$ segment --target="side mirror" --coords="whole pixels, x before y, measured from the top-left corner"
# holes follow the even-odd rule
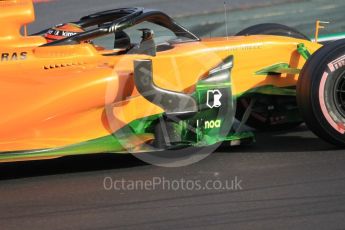
[[[114,49],[126,49],[126,50],[131,48],[131,44],[130,37],[129,38],[128,34],[123,31],[118,31],[116,32],[115,33],[115,38],[114,45]]]

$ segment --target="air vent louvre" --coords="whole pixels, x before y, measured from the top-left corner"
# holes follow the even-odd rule
[[[54,69],[59,68],[64,68],[68,67],[77,66],[85,65],[85,63],[83,62],[77,62],[79,63],[74,62],[72,63],[66,63],[56,64],[46,65],[44,66],[44,70]]]

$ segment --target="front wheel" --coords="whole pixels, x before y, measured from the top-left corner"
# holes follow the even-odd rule
[[[308,127],[317,135],[326,141],[330,143],[341,147],[345,147],[345,40],[340,40],[325,46],[312,55],[312,56],[307,62],[301,72],[297,86],[297,101],[303,117]]]

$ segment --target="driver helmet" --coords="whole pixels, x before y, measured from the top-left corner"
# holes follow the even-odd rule
[[[61,24],[54,27],[48,30],[44,37],[47,41],[48,43],[59,40],[69,37],[73,36],[80,33],[85,32],[85,30],[80,26],[76,24],[72,23],[68,23],[64,24]]]

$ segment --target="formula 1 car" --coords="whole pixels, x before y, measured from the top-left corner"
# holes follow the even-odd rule
[[[180,149],[190,146],[201,147],[224,143],[236,144],[253,137],[251,132],[243,131],[242,126],[246,124],[258,130],[284,130],[300,125],[303,121],[318,136],[337,146],[345,147],[345,40],[338,39],[344,35],[329,35],[316,42],[292,28],[278,24],[261,24],[246,29],[234,36],[219,38],[200,38],[178,24],[167,15],[159,11],[139,8],[123,8],[92,14],[71,23],[79,26],[84,32],[70,34],[66,37],[49,42],[41,35],[53,32],[48,29],[32,35],[26,35],[26,25],[34,20],[34,12],[31,0],[6,0],[0,2],[0,102],[1,106],[0,127],[0,162],[54,158],[69,155],[97,153],[134,153]],[[235,124],[235,118],[241,122]]]

